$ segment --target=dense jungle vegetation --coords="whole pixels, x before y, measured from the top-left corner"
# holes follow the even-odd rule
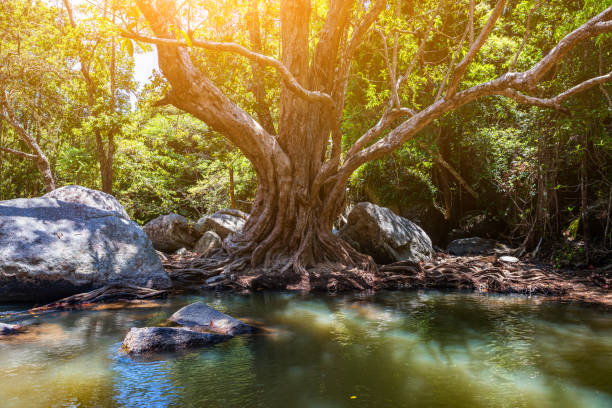
[[[156,66],[142,68],[144,57],[154,52],[156,47],[125,35],[141,23],[137,7],[125,0],[65,1],[0,0],[0,200],[39,196],[54,187],[75,183],[115,194],[134,219],[141,223],[172,211],[193,219],[224,206],[250,211],[259,183],[253,167],[240,150],[216,131],[184,111],[162,102],[170,85]],[[562,265],[609,263],[612,244],[612,86],[603,82],[564,101],[562,109],[525,105],[503,95],[481,98],[441,116],[392,153],[361,165],[349,178],[347,203],[371,200],[421,224],[441,248],[452,238],[479,235],[506,241]],[[341,124],[343,155],[360,136],[378,122],[393,91],[394,65],[403,70],[416,60],[418,66],[407,77],[398,98],[418,110],[438,99],[451,67],[464,57],[497,4],[493,1],[389,1],[356,50],[350,69]],[[540,60],[566,35],[612,4],[610,0],[508,0],[496,25],[465,73],[464,84],[470,86],[494,79],[507,72],[526,70]],[[193,33],[211,40],[243,44],[265,55],[279,56],[281,52],[277,1],[230,0],[201,3],[198,10],[205,25],[176,30],[176,40],[191,43]],[[193,49],[193,61],[230,99],[273,131],[281,113],[276,103],[282,97],[281,82],[272,67],[252,69],[250,60],[231,53]],[[612,66],[612,36],[607,32],[586,40],[546,73],[535,96],[556,95],[583,81],[609,73]],[[328,9],[328,1],[312,1],[311,32],[322,29]],[[354,7],[358,15],[365,14],[374,2],[364,1]],[[247,36],[255,20],[259,24],[259,42]],[[153,71],[147,80],[136,77],[137,68]],[[267,112],[260,112],[264,100]]]

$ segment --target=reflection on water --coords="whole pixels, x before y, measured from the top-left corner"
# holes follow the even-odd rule
[[[225,294],[175,298],[148,308],[65,313],[41,316],[26,334],[0,340],[0,407],[93,406],[144,407],[496,407],[612,407],[612,313],[604,309],[519,297],[429,292],[392,292],[373,295],[319,296],[282,293],[260,293],[248,296]],[[236,338],[207,349],[134,360],[121,353],[119,344],[129,328],[161,324],[175,309],[200,299],[231,315],[261,324],[264,329],[260,334]],[[1,306],[6,311],[19,307]]]

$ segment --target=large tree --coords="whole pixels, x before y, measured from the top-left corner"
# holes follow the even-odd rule
[[[262,270],[267,277],[282,275],[307,287],[310,279],[328,271],[345,271],[345,276],[355,276],[354,271],[377,272],[371,258],[360,254],[332,233],[332,225],[344,206],[347,182],[351,174],[360,166],[394,151],[442,116],[476,100],[492,96],[504,96],[520,103],[564,111],[563,102],[571,96],[611,80],[612,72],[587,80],[553,96],[543,96],[547,90],[538,87],[571,50],[585,42],[612,31],[612,7],[607,8],[567,34],[540,59],[523,71],[514,69],[525,44],[520,45],[506,72],[476,84],[473,76],[467,81],[467,73],[498,23],[506,5],[506,0],[499,0],[492,6],[471,0],[458,10],[455,2],[425,2],[421,4],[393,1],[330,0],[326,3],[307,0],[281,0],[277,6],[279,16],[280,60],[263,54],[257,15],[257,2],[253,2],[245,14],[248,34],[242,43],[213,41],[199,37],[193,19],[199,17],[205,22],[214,20],[210,13],[199,12],[190,0],[179,7],[173,0],[135,0],[146,21],[145,25],[131,9],[123,36],[139,41],[156,44],[160,68],[171,87],[163,101],[192,114],[226,137],[241,150],[252,164],[258,176],[258,190],[249,219],[242,233],[227,240],[224,245],[229,258],[215,265],[218,271]],[[361,47],[373,35],[380,35],[388,87],[379,95],[388,97],[380,119],[349,146],[342,146],[343,134],[342,124],[346,93],[353,61]],[[237,54],[248,59],[252,64],[257,120],[231,100],[201,67],[199,49]],[[465,16],[452,23],[464,24],[463,35],[447,39],[444,50],[431,44],[432,35],[441,31],[440,22],[446,8],[454,8],[453,13]],[[282,79],[275,127],[262,78],[265,66],[273,68]],[[418,71],[423,83],[438,81],[428,98],[420,98],[413,76]],[[449,56],[433,68],[427,66],[425,52]],[[367,285],[373,274],[361,273],[361,286]],[[266,12],[276,10],[276,3],[265,2]],[[435,69],[442,70],[443,75],[426,75]],[[402,23],[406,21],[414,21],[409,30]],[[526,28],[523,43],[528,41],[529,32]]]

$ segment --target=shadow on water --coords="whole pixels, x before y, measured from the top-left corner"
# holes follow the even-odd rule
[[[174,407],[353,407],[607,407],[612,405],[612,315],[604,309],[512,296],[484,296],[462,293],[414,292],[392,292],[373,295],[322,296],[291,293],[259,293],[248,296],[224,294],[185,297],[159,302],[159,308],[70,313],[46,316],[39,322],[40,333],[31,335],[28,341],[0,341],[0,365],[6,369],[0,374],[0,398],[11,406],[71,406]],[[130,327],[160,324],[176,309],[199,299],[224,312],[260,324],[264,330],[259,334],[236,338],[210,348],[137,360],[120,353],[120,342]]]

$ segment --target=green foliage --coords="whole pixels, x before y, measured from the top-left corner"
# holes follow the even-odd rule
[[[228,166],[233,164],[236,176],[236,196],[243,201],[251,200],[254,190],[254,173],[242,155],[236,151],[230,152],[221,136],[211,131],[200,121],[171,109],[161,113],[154,113],[150,116],[136,113],[130,125],[125,129],[124,138],[118,142],[119,148],[116,157],[116,194],[131,215],[140,222],[145,222],[161,214],[176,212],[194,219],[222,207],[229,207],[229,183]]]

